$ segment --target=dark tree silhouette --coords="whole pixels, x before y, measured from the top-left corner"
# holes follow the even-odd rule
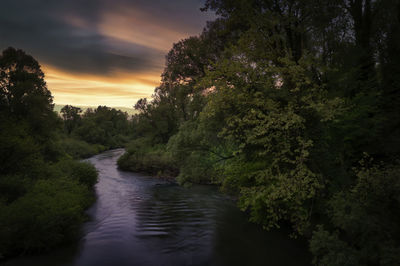
[[[11,47],[3,51],[0,57],[0,110],[3,115],[17,119],[24,119],[29,122],[32,134],[45,141],[49,132],[49,128],[54,127],[57,120],[57,118],[53,110],[53,98],[44,80],[44,74],[41,69],[39,64],[32,56],[28,55],[23,51]]]
[[[82,113],[82,109],[78,107],[75,107],[70,105],[66,105],[60,111],[64,120],[64,127],[67,134],[71,134],[72,130],[78,126],[81,120],[81,118],[80,114]]]

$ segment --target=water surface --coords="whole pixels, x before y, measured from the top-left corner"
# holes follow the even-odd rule
[[[91,220],[84,225],[80,243],[76,246],[61,249],[45,255],[35,257],[16,259],[4,264],[8,266],[129,266],[137,265],[142,266],[164,265],[169,266],[192,265],[238,266],[265,265],[273,266],[278,265],[309,265],[310,258],[305,241],[290,239],[284,231],[265,232],[258,226],[248,222],[245,215],[239,211],[233,202],[212,186],[196,186],[185,188],[156,178],[118,170],[115,162],[124,150],[112,150],[93,157],[89,160],[99,170],[99,181],[96,187],[97,201],[88,211]]]

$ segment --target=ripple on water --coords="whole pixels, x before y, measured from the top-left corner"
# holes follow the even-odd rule
[[[116,167],[117,158],[122,154],[124,150],[113,150],[88,159],[99,170],[99,181],[96,186],[97,202],[87,211],[92,220],[84,225],[82,239],[75,252],[69,251],[57,256],[50,254],[33,258],[10,261],[5,266],[36,266],[49,265],[72,266],[131,266],[164,265],[169,266],[192,265],[268,265],[272,266],[283,265],[309,265],[310,259],[305,242],[288,238],[286,232],[266,232],[257,226],[246,221],[245,215],[238,210],[231,201],[218,192],[215,188],[203,186],[194,186],[188,189],[151,177],[120,171]]]

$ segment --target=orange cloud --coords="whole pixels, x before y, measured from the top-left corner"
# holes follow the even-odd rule
[[[58,104],[65,104],[93,106],[101,105],[125,107],[132,107],[139,98],[150,97],[153,92],[155,87],[159,84],[159,76],[148,74],[138,75],[140,76],[129,75],[125,73],[117,73],[112,77],[103,77],[84,75],[79,75],[67,73],[50,66],[43,66],[46,81],[51,92],[54,97],[54,102]]]
[[[100,105],[127,107],[132,107],[138,99],[145,97],[149,98],[160,81],[160,76],[164,63],[164,56],[172,47],[173,43],[194,34],[198,34],[199,30],[184,24],[177,24],[176,20],[153,14],[148,10],[136,9],[131,6],[118,7],[110,5],[108,9],[100,11],[96,20],[92,20],[78,15],[69,13],[61,15],[60,20],[74,27],[76,36],[84,36],[89,33],[104,36],[105,49],[108,53],[126,56],[130,55],[145,58],[145,62],[149,65],[134,70],[134,73],[123,72],[123,67],[112,65],[116,68],[102,75],[69,73],[67,69],[62,70],[54,67],[54,63],[42,61],[47,83],[54,97],[54,102],[58,104],[65,104],[93,106]]]
[[[173,43],[178,41],[195,33],[185,31],[185,32],[178,31],[171,26],[167,25],[165,21],[158,19],[151,14],[144,13],[143,10],[138,11],[132,8],[127,8],[122,10],[111,10],[102,14],[98,27],[98,31],[105,36],[128,42],[137,44],[166,52],[171,48]]]

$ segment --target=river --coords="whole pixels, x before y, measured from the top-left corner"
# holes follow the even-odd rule
[[[188,189],[157,178],[117,170],[116,160],[125,152],[121,149],[106,152],[88,159],[99,171],[99,181],[96,186],[97,202],[87,211],[90,219],[82,228],[82,237],[79,244],[54,251],[49,254],[26,258],[13,259],[3,265],[8,266],[145,266],[216,265],[239,266],[264,265],[273,266],[310,265],[310,257],[305,240],[293,240],[287,236],[287,231],[283,230],[266,232],[256,225],[248,222],[245,214],[240,211],[231,200],[219,192],[217,188],[209,186],[194,186]]]

